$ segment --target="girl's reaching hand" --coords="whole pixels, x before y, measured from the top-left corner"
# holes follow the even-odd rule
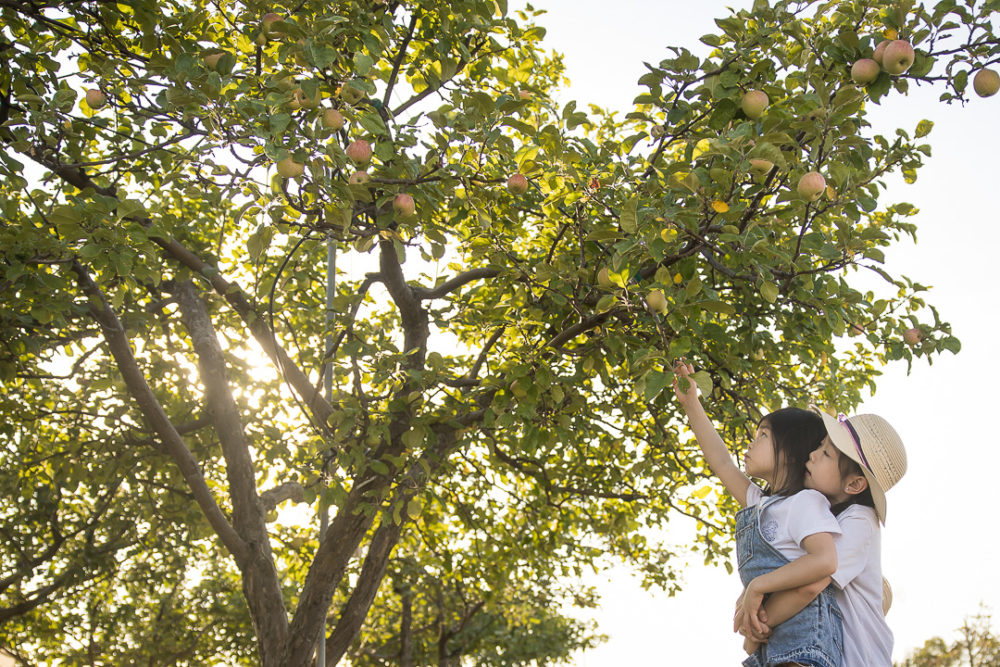
[[[699,403],[697,386],[691,376],[694,372],[694,367],[682,359],[675,362],[674,369],[675,377],[673,381],[674,392],[682,406],[686,407],[695,404]],[[687,380],[687,389],[682,389],[680,378]]]

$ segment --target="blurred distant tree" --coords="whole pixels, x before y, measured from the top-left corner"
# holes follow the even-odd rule
[[[976,614],[967,618],[957,630],[959,638],[950,644],[938,636],[930,639],[923,646],[912,653],[901,663],[896,663],[897,667],[1000,667],[1000,636],[993,631],[991,614],[985,610],[981,610]]]

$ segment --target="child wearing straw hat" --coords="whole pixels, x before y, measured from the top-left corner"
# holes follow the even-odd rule
[[[830,501],[819,491],[803,488],[808,458],[826,436],[823,420],[813,411],[785,407],[762,418],[744,457],[744,472],[739,469],[699,401],[697,387],[689,379],[684,389],[676,379],[673,387],[708,466],[743,508],[736,516],[736,542],[740,578],[761,595],[803,586],[833,574],[838,569],[834,537],[841,530],[830,509]],[[743,664],[747,667],[772,667],[807,664],[814,667],[841,667],[843,656],[841,615],[831,591],[822,591],[773,631],[766,643],[757,646]],[[681,361],[675,368],[678,378],[689,378],[694,367]],[[768,482],[764,490],[751,481],[750,476]]]
[[[843,615],[844,647],[844,667],[891,667],[893,636],[884,618],[891,600],[891,590],[882,575],[880,559],[880,524],[884,524],[886,515],[886,492],[900,480],[907,468],[905,449],[897,433],[884,418],[871,414],[835,417],[821,412],[828,435],[806,464],[805,487],[820,491],[829,499],[841,529],[835,540],[838,558],[838,568],[831,578],[823,578],[811,585],[774,594],[764,606],[764,615],[772,627],[780,624],[832,580],[834,596]],[[756,595],[743,600],[743,618],[736,621],[743,631],[755,639],[766,639],[769,629],[759,621]]]

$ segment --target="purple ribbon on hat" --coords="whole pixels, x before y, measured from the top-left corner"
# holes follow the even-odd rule
[[[839,412],[838,419],[848,430],[851,436],[862,463],[869,472],[872,472],[872,469],[866,458],[861,446],[860,439],[856,431],[849,421],[846,415]]]

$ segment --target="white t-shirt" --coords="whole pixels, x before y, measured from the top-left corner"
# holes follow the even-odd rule
[[[807,553],[802,546],[802,541],[807,537],[816,533],[827,532],[836,536],[840,534],[842,529],[836,518],[831,514],[829,500],[820,492],[810,489],[803,490],[791,496],[765,497],[761,489],[755,484],[750,484],[746,496],[747,506],[751,507],[761,504],[761,513],[759,520],[761,533],[768,542],[772,546],[791,562]]]
[[[841,535],[835,536],[838,558],[838,569],[832,576],[835,586],[834,594],[843,615],[845,652],[843,667],[892,667],[893,634],[886,623],[882,608],[882,577],[880,561],[880,527],[873,508],[855,504],[844,510],[837,518],[841,528]]]

